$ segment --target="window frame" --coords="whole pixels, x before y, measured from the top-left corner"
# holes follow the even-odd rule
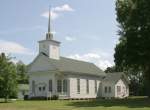
[[[35,93],[35,82],[36,81],[32,80],[32,93]]]
[[[49,81],[49,92],[53,92],[53,80],[51,78]]]
[[[63,82],[63,88],[62,86],[63,90],[62,88],[63,93],[67,93],[68,89],[67,87],[68,87],[67,79],[64,79]]]
[[[111,86],[109,86],[108,89],[108,93],[111,93]]]
[[[86,79],[86,93],[89,94],[89,81],[90,80]]]
[[[80,94],[80,79],[77,79],[77,93]]]
[[[121,86],[117,86],[117,94],[120,94],[121,92]]]
[[[95,80],[95,93],[97,93],[97,80]]]
[[[42,88],[40,86],[39,89],[40,93],[42,90]]]
[[[44,92],[46,89],[46,87],[44,86],[42,88]]]
[[[57,80],[57,91],[58,93],[62,93],[62,80]]]
[[[104,87],[104,92],[107,93],[108,89],[107,91],[107,86]]]

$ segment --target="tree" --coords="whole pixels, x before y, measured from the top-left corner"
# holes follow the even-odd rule
[[[110,73],[119,72],[116,70],[116,66],[111,66],[113,67],[107,67],[105,71],[105,73]]]
[[[17,82],[16,77],[17,79],[16,73],[16,69],[15,65],[11,62],[9,57],[5,56],[5,54],[4,53],[0,54],[0,97],[5,98],[6,103],[8,100],[6,100],[12,96],[16,95],[17,93]]]
[[[118,33],[120,36],[120,41],[118,45],[116,46],[115,50],[115,54],[114,54],[116,66],[121,66],[124,71],[128,71],[131,68],[135,71],[141,72],[144,79],[144,85],[146,88],[146,96],[147,94],[150,98],[150,63],[150,10],[150,1],[148,0],[117,0],[116,3],[117,21],[118,21],[120,30],[119,29]]]
[[[18,78],[18,83],[21,84],[28,84],[28,78],[26,65],[21,61],[20,61],[16,64],[17,68],[17,78],[18,76],[17,80]]]

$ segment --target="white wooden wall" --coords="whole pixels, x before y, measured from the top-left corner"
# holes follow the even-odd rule
[[[70,98],[96,98],[98,93],[99,85],[101,82],[99,77],[94,77],[96,78],[89,76],[79,76],[73,75],[68,77],[71,77],[69,78],[70,80]],[[80,79],[80,95],[77,91],[77,79]],[[86,82],[87,78],[89,81],[89,93],[87,93],[86,88]],[[97,80],[97,93],[95,93],[95,80]]]
[[[129,95],[129,88],[127,83],[125,83],[125,81],[121,79],[116,83],[115,88],[115,97],[118,98],[122,98],[130,96]],[[120,86],[121,88],[121,93],[119,94],[117,94],[117,86]],[[125,89],[126,90],[123,89],[124,87]]]

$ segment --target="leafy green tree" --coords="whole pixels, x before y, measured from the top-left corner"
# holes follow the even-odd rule
[[[120,43],[116,46],[115,51],[115,56],[114,54],[116,66],[121,67],[124,71],[128,71],[131,68],[135,71],[141,72],[144,79],[144,86],[147,88],[145,89],[147,95],[150,96],[150,51],[150,1],[148,0],[117,0],[116,2],[117,22],[118,20],[120,31],[119,29],[118,33],[120,36]]]
[[[21,84],[28,84],[28,78],[26,65],[21,61],[20,61],[16,64],[17,68],[17,78],[18,76],[17,80],[18,78],[18,83]]]
[[[16,77],[17,79],[16,72],[16,68],[14,64],[9,60],[11,59],[6,56],[5,55],[4,53],[0,54],[0,97],[5,98],[6,103],[11,96],[15,96],[17,93],[17,81]]]
[[[105,71],[105,73],[112,73],[117,72],[116,67],[117,66],[113,66],[111,67],[107,67]]]
[[[142,71],[137,71],[136,69],[132,68],[128,68],[128,70],[124,72],[128,75],[128,76],[130,80],[130,86],[129,84],[130,91],[130,95],[138,96],[141,95],[139,96],[144,95],[145,95],[144,86],[144,80]]]

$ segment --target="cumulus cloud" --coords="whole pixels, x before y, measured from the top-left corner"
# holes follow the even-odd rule
[[[52,9],[50,13],[51,13],[51,19],[53,20],[59,17],[62,12],[71,12],[75,10],[69,5],[67,4],[63,4],[65,5],[55,7],[53,8]],[[40,15],[46,18],[50,17],[49,16],[49,11],[47,11],[43,13]]]
[[[69,5],[67,4],[65,4],[61,6],[58,6],[52,9],[54,11],[61,12],[70,11],[74,11],[74,9]]]
[[[66,36],[65,39],[67,41],[71,41],[69,42],[74,41],[76,40],[76,38],[68,36]]]
[[[20,54],[29,55],[33,55],[33,51],[32,53],[31,50],[30,50],[27,48],[26,48],[23,46],[15,42],[8,41],[4,40],[0,40],[0,53],[4,52],[8,54],[11,53]]]
[[[81,54],[83,55],[79,54],[69,55],[68,58],[70,58],[84,61],[91,62],[98,66],[100,69],[104,70],[108,67],[112,66],[114,64],[106,58],[105,57],[103,54],[93,53],[88,53],[86,54]]]

